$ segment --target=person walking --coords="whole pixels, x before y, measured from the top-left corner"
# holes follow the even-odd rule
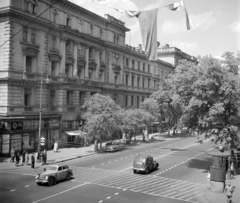
[[[207,175],[208,183],[208,189],[211,189],[211,175],[209,171]]]
[[[43,154],[43,164],[46,164],[47,156],[47,151],[48,150],[44,149]]]
[[[20,156],[19,151],[16,155],[16,164],[15,164],[17,167],[20,161]]]
[[[22,157],[22,163],[24,166],[26,158],[26,156],[25,158],[26,154],[26,152],[27,151],[23,150]]]
[[[35,158],[34,151],[31,156],[31,168],[33,168],[34,170],[35,164]]]
[[[11,150],[11,160],[9,161],[14,162],[15,156],[15,151],[13,147]]]
[[[232,180],[234,177],[234,175],[236,175],[234,166],[233,161],[230,166],[231,176]]]
[[[224,193],[226,196],[226,202],[228,203],[232,203],[232,199],[233,193],[235,189],[235,187],[231,185],[231,182],[228,182],[225,188]]]

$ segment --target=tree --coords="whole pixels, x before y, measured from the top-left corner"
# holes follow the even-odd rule
[[[84,127],[88,134],[88,136],[96,138],[95,139],[95,149],[97,152],[98,148],[98,140],[100,143],[100,149],[102,149],[102,140],[105,135],[109,137],[118,129],[119,119],[119,112],[121,111],[121,107],[117,105],[116,104],[111,98],[110,96],[105,96],[97,93],[90,97],[86,99],[84,103],[83,108],[86,108],[86,113],[84,113],[83,117],[86,121],[86,123]]]

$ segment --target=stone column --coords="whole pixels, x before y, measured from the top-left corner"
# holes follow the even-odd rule
[[[65,77],[65,72],[66,60],[65,62],[66,58],[66,44],[65,46],[66,42],[66,39],[62,39],[64,38],[60,39],[60,51],[62,56],[60,64],[60,68],[59,75],[62,76],[64,75]]]
[[[77,76],[78,70],[77,62],[78,54],[78,44],[76,44],[78,43],[74,44],[74,54],[73,52],[74,57],[73,72],[73,76],[74,78],[78,78],[78,74]]]
[[[85,73],[84,74],[85,78],[87,78],[88,80],[89,76],[89,47],[86,46],[85,53],[85,58],[86,62],[85,67]]]

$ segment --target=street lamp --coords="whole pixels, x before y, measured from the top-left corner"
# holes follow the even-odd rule
[[[40,91],[40,101],[39,116],[39,137],[38,148],[39,152],[41,150],[40,141],[41,137],[41,133],[42,117],[42,93],[43,77],[43,70],[41,73]],[[49,83],[49,80],[48,75],[47,73],[46,83]]]

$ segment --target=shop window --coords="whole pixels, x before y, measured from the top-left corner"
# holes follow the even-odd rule
[[[35,29],[31,29],[31,42],[32,44],[36,44],[36,30]]]
[[[26,67],[26,72],[28,73],[32,73],[32,71],[33,67],[32,69],[33,63],[33,57],[27,56],[26,57],[26,65],[25,63]]]
[[[32,97],[31,89],[29,88],[25,88],[24,91],[24,105],[26,106],[30,106],[31,104],[31,95]]]
[[[50,106],[56,106],[56,91],[54,90],[50,90]]]

